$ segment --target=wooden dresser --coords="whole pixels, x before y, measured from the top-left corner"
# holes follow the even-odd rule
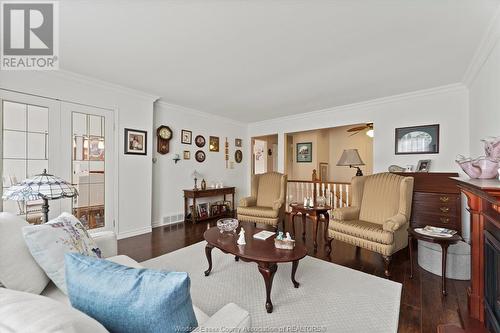
[[[414,190],[411,219],[410,220],[411,227],[423,227],[429,225],[448,228],[457,230],[460,235],[462,231],[461,216],[461,196],[460,191],[455,181],[449,177],[458,177],[458,173],[398,173],[399,175],[414,177]]]

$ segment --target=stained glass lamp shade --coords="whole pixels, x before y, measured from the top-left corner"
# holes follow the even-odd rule
[[[48,215],[49,209],[48,200],[55,200],[63,198],[71,198],[77,196],[78,192],[76,188],[66,181],[56,176],[49,174],[44,170],[42,174],[36,175],[32,178],[26,179],[20,183],[12,186],[5,191],[2,198],[7,200],[22,201],[26,201],[43,200],[42,210],[43,214],[44,222],[48,222]]]

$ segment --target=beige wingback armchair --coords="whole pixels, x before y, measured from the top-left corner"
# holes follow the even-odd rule
[[[252,176],[251,193],[251,197],[242,198],[237,209],[237,217],[239,221],[267,224],[277,228],[279,222],[284,221],[287,180],[287,176],[283,174],[274,172],[262,174]]]
[[[411,210],[413,189],[413,177],[405,177],[390,173],[381,173],[369,176],[354,177],[351,184],[352,202],[352,207],[339,208],[333,211],[333,221],[329,224],[330,248],[334,239],[338,240],[379,253],[383,256],[385,267],[385,275],[390,277],[389,266],[392,254],[408,246],[408,229]]]

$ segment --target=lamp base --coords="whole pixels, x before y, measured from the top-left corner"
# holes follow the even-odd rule
[[[350,168],[356,168],[357,170],[355,177],[356,176],[363,176],[362,170],[358,167],[356,166],[352,166],[351,164]]]
[[[44,198],[43,201],[42,207],[43,219],[42,223],[46,223],[50,220],[48,220],[48,216],[49,208],[48,199]]]

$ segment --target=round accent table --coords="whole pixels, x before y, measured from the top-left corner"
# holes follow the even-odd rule
[[[323,216],[326,224],[324,231],[324,239],[328,244],[328,234],[329,216],[328,211],[333,208],[329,206],[322,206],[306,207],[302,204],[290,204],[291,211],[289,216],[290,224],[292,225],[294,238],[296,234],[295,230],[294,217],[300,213],[302,217],[303,227],[303,232],[302,236],[305,240],[305,233],[306,215],[311,219],[313,228],[314,250],[317,251],[317,231],[318,221],[321,216]]]
[[[435,243],[440,245],[442,250],[442,294],[447,296],[446,285],[446,267],[447,251],[449,246],[457,243],[462,240],[462,237],[457,234],[450,237],[441,237],[425,235],[418,232],[413,228],[408,228],[408,242],[410,261],[410,278],[413,278],[413,261],[412,240],[415,239],[428,242]]]

